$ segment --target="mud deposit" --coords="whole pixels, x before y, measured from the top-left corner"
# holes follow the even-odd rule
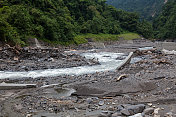
[[[6,90],[0,90],[0,116],[5,117],[125,117],[129,116],[134,117],[176,117],[176,55],[165,55],[159,50],[152,48],[148,50],[136,50],[139,48],[153,46],[158,46],[154,43],[128,44],[110,43],[112,44],[105,44],[106,48],[93,50],[92,52],[96,53],[103,52],[124,53],[124,56],[117,57],[118,60],[123,60],[129,52],[134,52],[135,54],[134,58],[140,58],[140,61],[130,63],[119,70],[115,70],[78,75],[63,75],[55,77],[38,77],[34,79],[32,78],[8,79],[1,79],[0,82],[20,84],[36,84],[37,88],[18,89]],[[76,67],[81,66],[94,66],[100,64],[96,59],[87,59],[80,55],[80,53],[89,52],[91,51],[86,49],[83,44],[81,49],[75,50],[61,49],[35,49],[25,48],[17,49],[6,47],[0,48],[0,71],[21,72],[28,71]]]

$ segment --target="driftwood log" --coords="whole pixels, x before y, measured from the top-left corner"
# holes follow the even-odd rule
[[[0,90],[6,90],[19,89],[32,88],[36,88],[36,84],[19,84],[5,83],[1,83],[0,86]]]
[[[130,63],[132,57],[134,53],[132,52],[130,52],[128,56],[123,60],[124,61],[120,63],[120,64],[116,69],[118,70],[125,66],[126,64]]]

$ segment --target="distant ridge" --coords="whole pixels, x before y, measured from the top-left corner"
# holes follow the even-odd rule
[[[154,16],[155,17],[158,16],[158,15],[160,12],[162,8],[162,6],[168,2],[168,0],[107,0],[107,4],[111,5],[117,8],[132,12],[138,12],[141,16],[143,18],[148,20],[152,20]]]

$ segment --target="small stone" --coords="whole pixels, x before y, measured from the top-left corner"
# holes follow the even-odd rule
[[[123,109],[122,111],[121,109],[121,114],[126,116],[130,116],[132,114],[127,110],[129,109]]]
[[[134,112],[134,114],[141,113],[142,113],[145,108],[145,105],[143,104],[139,104],[137,105],[133,105],[128,107],[128,111],[130,112]]]
[[[153,104],[152,103],[148,103],[147,105],[152,106]]]
[[[110,111],[114,111],[114,107],[110,106],[109,106],[108,110]]]
[[[53,109],[52,108],[48,108],[49,111],[53,111]]]
[[[144,109],[143,114],[145,115],[149,115],[153,113],[154,112],[154,108],[146,108],[148,109]]]
[[[154,110],[154,114],[158,114],[160,109],[161,108],[157,108]]]
[[[52,61],[53,63],[54,59],[55,58],[49,58],[48,61]]]
[[[20,58],[14,57],[14,61],[18,61],[19,59]]]
[[[122,107],[122,105],[118,105],[117,107],[117,111],[120,111],[125,108]]]
[[[123,115],[119,112],[117,112],[111,115],[113,116],[110,117],[117,117]]]
[[[87,98],[86,100],[88,104],[92,103],[93,101],[93,99],[91,98]]]
[[[103,106],[104,105],[104,101],[100,101],[98,104],[100,105],[98,106]]]
[[[171,112],[167,112],[169,113],[166,113],[165,117],[173,117],[173,113]]]
[[[105,111],[101,112],[101,114],[97,117],[111,117],[112,114],[108,111]]]
[[[151,106],[154,108],[156,108],[156,106]]]
[[[26,117],[32,117],[32,114],[27,114]]]

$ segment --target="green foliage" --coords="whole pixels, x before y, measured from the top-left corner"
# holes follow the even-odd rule
[[[85,36],[83,35],[78,35],[74,37],[74,40],[75,44],[79,45],[80,44],[87,43],[89,41],[87,41]]]
[[[84,43],[87,41],[80,38],[82,37],[75,37],[75,35],[85,34],[90,33],[99,35],[107,37],[103,34],[120,34],[126,32],[136,32],[141,34],[147,37],[149,36],[148,31],[149,28],[146,25],[146,23],[141,22],[138,15],[139,14],[126,12],[121,10],[118,10],[111,6],[106,5],[104,0],[36,0],[38,1],[30,0],[0,0],[0,19],[1,23],[0,28],[1,40],[6,41],[12,41],[15,43],[20,43],[27,42],[28,37],[30,36],[41,39],[56,43],[57,42],[61,44],[67,45],[74,42],[78,43]],[[142,32],[139,28],[143,27]]]
[[[127,33],[123,34],[116,35],[110,34],[84,34],[75,36],[74,40],[76,44],[78,44],[87,43],[87,39],[91,39],[93,41],[97,41],[101,42],[106,41],[115,41],[119,39],[120,38],[122,38],[126,40],[130,40],[140,38],[140,36],[136,33]]]
[[[117,36],[120,38],[122,38],[126,40],[129,40],[141,38],[139,35],[140,34],[134,33],[124,33],[126,34],[121,34]]]
[[[171,0],[171,1],[167,3],[164,7],[162,12],[161,15],[160,15],[155,19],[153,24],[155,31],[155,36],[156,38],[165,39],[175,39],[176,37],[176,0]]]
[[[99,33],[101,34],[83,34],[75,36],[74,40],[76,44],[88,43],[86,42],[88,42],[87,39],[91,39],[93,41],[97,41],[101,42],[106,41],[114,41],[119,39],[119,36],[118,35],[108,34],[103,34]]]
[[[137,28],[137,32],[140,34],[141,34],[146,38],[153,38],[153,29],[152,24],[148,22],[145,20],[143,22],[142,20],[139,24],[138,22]]]

